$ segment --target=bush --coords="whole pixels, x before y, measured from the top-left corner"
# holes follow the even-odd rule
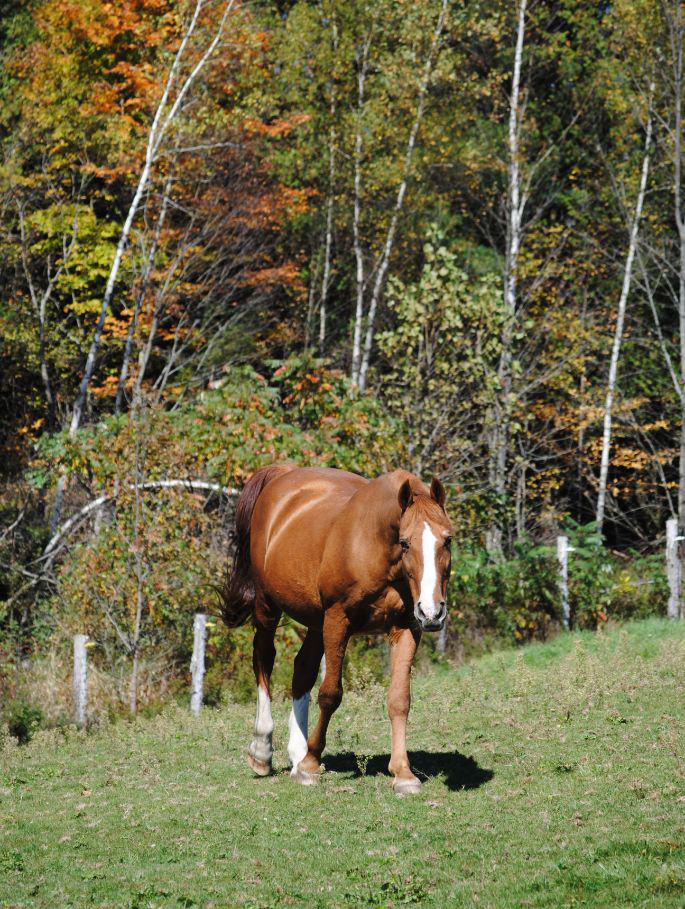
[[[7,711],[7,725],[10,735],[16,738],[20,745],[27,744],[33,736],[44,724],[44,715],[41,709],[24,702],[18,702],[11,705]]]
[[[453,558],[452,576],[449,591],[449,601],[452,605],[450,616],[453,631],[462,636],[483,637],[489,633],[498,638],[517,642],[546,638],[552,627],[558,625],[559,616],[558,591],[555,564],[548,547],[524,543],[516,544],[513,558],[506,560],[496,560],[482,548],[457,548]]]
[[[482,649],[490,639],[518,643],[533,640],[542,640],[561,627],[561,604],[555,546],[534,544],[524,541],[515,545],[512,559],[496,560],[483,548],[457,548],[453,558],[453,568],[449,591],[451,633],[466,643],[465,649]],[[595,523],[581,525],[569,520],[563,529],[569,540],[568,585],[571,625],[578,628],[597,629],[609,619],[625,620],[666,614],[668,590],[662,555],[618,554],[606,549]]]
[[[612,552],[605,547],[595,521],[581,526],[569,519],[564,527],[570,544],[568,576],[571,617],[574,627],[596,629],[610,618],[624,620],[665,614],[668,595],[668,588],[662,554],[654,554],[646,556],[635,553],[620,554]]]

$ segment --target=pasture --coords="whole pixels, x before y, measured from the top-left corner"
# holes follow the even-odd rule
[[[651,620],[596,634],[567,634],[547,644],[489,655],[456,671],[439,667],[414,678],[414,700],[409,725],[409,755],[425,784],[419,797],[394,797],[386,771],[389,736],[384,689],[376,685],[347,693],[331,725],[323,781],[317,788],[292,785],[285,767],[289,703],[275,702],[275,775],[263,780],[253,778],[245,759],[254,708],[229,703],[194,720],[183,706],[172,705],[155,717],[111,724],[85,735],[72,729],[42,732],[25,748],[6,742],[0,763],[0,905],[5,909],[36,907],[255,907],[421,906],[508,907],[615,906],[682,907],[685,903],[685,624]]]

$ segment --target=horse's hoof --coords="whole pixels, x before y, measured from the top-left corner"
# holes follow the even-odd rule
[[[261,761],[254,757],[248,752],[247,759],[249,765],[255,774],[260,777],[265,777],[270,775],[272,771],[271,762]]]
[[[298,765],[291,770],[291,779],[301,785],[315,785],[319,783],[321,778],[321,771],[312,773],[303,769]]]
[[[420,793],[422,784],[416,777],[406,778],[395,777],[392,784],[394,793],[399,796]]]

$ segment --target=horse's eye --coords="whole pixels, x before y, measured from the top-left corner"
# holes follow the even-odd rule
[[[408,540],[403,538],[404,539],[400,539],[400,545],[403,551],[403,552],[407,552],[409,550],[410,546],[410,545]]]
[[[452,543],[452,539],[451,537],[447,537],[444,542],[444,546],[446,549],[450,549]]]

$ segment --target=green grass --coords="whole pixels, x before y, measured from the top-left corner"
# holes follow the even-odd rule
[[[109,726],[91,734],[42,732],[26,747],[7,746],[0,756],[0,907],[228,907],[447,906],[452,907],[685,906],[685,751],[683,746],[685,674],[685,625],[651,620],[599,635],[566,635],[550,643],[489,656],[456,672],[441,668],[416,678],[409,736],[416,769],[427,777],[421,796],[397,799],[386,776],[388,728],[381,687],[348,693],[332,724],[323,783],[314,789],[291,785],[286,770],[287,703],[276,704],[276,775],[265,780],[254,780],[243,758],[252,724],[252,707],[233,705],[207,711],[197,720],[175,707],[152,719]]]

